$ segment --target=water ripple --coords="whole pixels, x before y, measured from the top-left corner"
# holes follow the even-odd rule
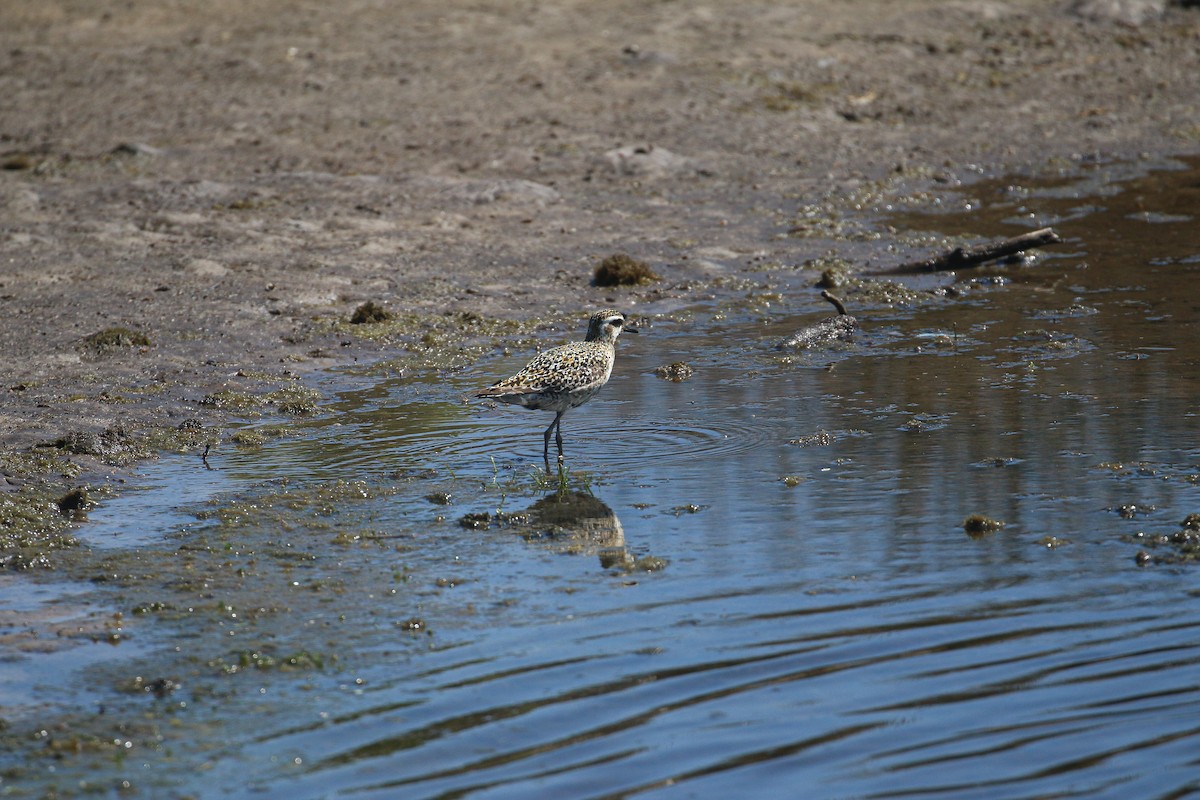
[[[488,466],[493,458],[501,463],[515,460],[538,464],[542,462],[543,433],[553,414],[509,409],[449,409],[440,417],[431,416],[429,408],[414,409],[395,407],[357,415],[316,431],[324,440],[321,448],[313,448],[311,442],[281,442],[253,462],[259,469],[269,457],[280,475],[296,468],[306,475],[323,472],[339,474],[349,470],[380,473],[399,468],[450,463],[457,469]],[[622,403],[595,401],[585,410],[565,415],[562,427],[567,458],[594,457],[596,450],[618,444],[621,458],[668,465],[751,452],[766,444],[784,442],[793,428],[754,416],[753,409],[717,416],[678,417],[664,422],[644,414],[622,417]]]
[[[944,593],[915,590],[853,598],[806,598],[783,584],[768,596],[734,591],[678,598],[638,612],[626,607],[579,617],[529,638],[521,628],[493,633],[450,651],[437,667],[375,684],[364,705],[311,732],[296,732],[268,744],[289,751],[340,749],[312,762],[298,784],[307,791],[335,785],[342,796],[519,796],[620,797],[678,784],[708,796],[727,796],[748,779],[763,793],[807,784],[810,796],[826,796],[820,787],[836,780],[840,796],[1021,796],[1059,789],[1064,796],[1133,791],[1154,772],[1154,752],[1198,744],[1200,690],[1182,678],[1200,650],[1200,622],[1155,625],[1148,613],[1119,617],[1106,613],[1103,592],[1096,592],[1094,614],[1081,621],[1069,601],[1053,596],[1021,596],[1021,586],[996,586],[959,611],[944,608]],[[879,620],[863,626],[862,609],[876,606]],[[416,702],[400,706],[385,700],[402,691]],[[665,614],[672,634],[660,636]]]

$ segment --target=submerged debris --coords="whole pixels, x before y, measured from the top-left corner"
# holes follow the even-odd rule
[[[326,660],[337,661],[337,656],[328,657],[323,654],[302,650],[291,653],[278,655],[268,652],[264,649],[250,650],[238,650],[228,656],[210,660],[209,665],[221,674],[230,675],[251,670],[288,672],[295,671],[312,671],[324,669]]]
[[[289,432],[287,428],[282,426],[260,426],[252,428],[244,428],[236,431],[228,437],[235,446],[245,449],[253,449],[261,447],[270,439],[286,436]]]
[[[428,626],[423,618],[412,617],[395,623],[397,627],[404,631],[415,634],[426,633],[430,633]]]
[[[827,446],[831,445],[836,439],[836,434],[832,432],[822,430],[816,433],[808,434],[792,439],[788,440],[788,444],[796,445],[802,447]]]
[[[1139,516],[1144,516],[1151,513],[1155,510],[1155,506],[1141,506],[1131,503],[1127,503],[1114,508],[1108,509],[1116,513],[1124,519],[1134,519]]]
[[[976,537],[992,533],[1005,527],[1006,523],[1002,521],[996,520],[980,514],[972,514],[964,520],[963,527],[969,536]]]
[[[464,528],[474,530],[486,530],[490,528],[492,521],[492,515],[488,512],[470,512],[463,515],[459,520],[459,525]]]
[[[836,307],[838,316],[830,317],[799,331],[788,339],[778,344],[776,349],[810,349],[827,346],[834,343],[851,341],[858,328],[858,321],[852,316],[847,314],[845,307],[838,298],[825,289],[820,295]]]
[[[664,570],[668,564],[668,560],[652,555],[648,555],[637,559],[627,571],[648,572],[655,572]]]
[[[898,427],[898,430],[908,433],[927,433],[933,431],[940,430],[946,427],[948,423],[946,415],[935,415],[924,413],[920,413],[915,415]]]
[[[1191,564],[1200,563],[1200,514],[1194,513],[1184,518],[1180,523],[1180,529],[1170,533],[1146,534],[1139,532],[1135,538],[1149,549],[1139,550],[1135,557],[1136,563],[1141,567],[1152,563],[1171,564]],[[1161,549],[1166,552],[1152,552]]]
[[[908,263],[885,271],[889,274],[917,274],[962,269],[1023,254],[1028,250],[1050,245],[1062,243],[1062,238],[1051,228],[1044,228],[999,241],[990,242],[970,247],[958,247],[946,253],[927,259]]]
[[[593,278],[594,284],[601,287],[639,285],[659,281],[660,277],[652,271],[648,264],[623,253],[619,253],[607,257],[595,268]]]
[[[653,373],[658,377],[673,382],[681,382],[691,377],[694,373],[694,369],[689,365],[684,362],[674,362],[674,363],[656,368]]]
[[[179,690],[181,682],[176,679],[166,677],[151,679],[138,675],[119,684],[118,688],[122,691],[135,694],[150,694],[160,699],[164,698]]]

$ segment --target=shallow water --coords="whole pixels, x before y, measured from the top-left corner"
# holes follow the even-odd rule
[[[1069,241],[1033,263],[959,276],[963,294],[901,308],[852,306],[865,328],[856,344],[816,353],[779,353],[773,345],[824,314],[814,302],[795,314],[770,311],[645,322],[641,335],[622,337],[615,377],[596,400],[564,417],[569,492],[556,502],[555,477],[538,474],[546,415],[464,401],[470,391],[518,368],[528,353],[489,357],[470,369],[424,382],[343,373],[327,377],[328,413],[256,452],[218,452],[203,471],[194,459],[168,459],[145,470],[146,491],[127,493],[96,512],[79,534],[97,547],[223,551],[243,582],[216,569],[204,577],[205,602],[253,607],[250,614],[142,636],[209,655],[199,669],[165,656],[138,665],[188,677],[182,690],[153,708],[182,727],[199,755],[171,743],[110,765],[112,776],[202,796],[257,794],[302,797],[617,797],[641,794],[712,797],[1177,797],[1200,791],[1197,568],[1170,538],[1200,506],[1200,292],[1200,169],[1194,162],[1111,189],[1116,166],[1052,184],[981,183],[964,194],[971,210],[890,219],[898,229],[997,237],[1052,223]],[[318,660],[306,669],[228,669],[235,652]],[[962,524],[973,513],[1005,522],[1002,530],[968,536]],[[696,369],[689,381],[666,382],[652,370],[679,360]],[[270,548],[296,553],[294,566],[265,566]],[[487,512],[487,527],[465,528],[458,520]]]

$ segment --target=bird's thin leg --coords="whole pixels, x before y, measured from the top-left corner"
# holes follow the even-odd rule
[[[561,431],[561,421],[562,413],[560,412],[556,417],[556,441],[558,452],[558,462],[561,464],[564,460],[563,443]]]
[[[551,432],[555,430],[561,416],[561,414],[556,414],[555,418],[544,432],[544,459],[548,473],[549,471],[549,447]]]

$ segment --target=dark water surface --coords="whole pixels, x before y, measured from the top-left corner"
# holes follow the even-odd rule
[[[851,308],[865,327],[858,344],[820,353],[778,353],[772,345],[825,314],[812,304],[803,313],[700,315],[690,322],[646,320],[640,337],[623,336],[614,378],[599,397],[564,418],[569,494],[555,500],[555,477],[537,474],[548,415],[463,401],[464,395],[518,368],[529,353],[493,357],[434,382],[331,375],[329,414],[254,453],[221,452],[201,477],[193,460],[167,460],[145,472],[146,486],[102,507],[80,534],[97,548],[144,548],[155,538],[175,560],[190,547],[228,548],[230,565],[258,576],[257,612],[228,619],[226,655],[165,701],[187,735],[156,756],[113,761],[111,774],[197,796],[346,797],[737,797],[1167,798],[1200,793],[1200,581],[1181,521],[1200,510],[1200,169],[1192,162],[1114,187],[1105,166],[1059,183],[986,182],[965,190],[971,210],[888,220],[895,228],[997,238],[1052,223],[1069,241],[1036,262],[959,276],[963,296],[898,307]],[[296,552],[295,567],[270,572],[237,544],[244,539]],[[216,574],[202,577],[215,597],[246,597],[246,585]],[[684,383],[662,381],[652,370],[679,360],[696,370]],[[1001,530],[968,536],[962,523],[975,513],[1006,523]],[[180,624],[174,647],[212,635]],[[269,650],[296,669],[257,669]],[[488,521],[467,529],[458,520],[487,511]],[[163,655],[154,668],[187,672]]]

